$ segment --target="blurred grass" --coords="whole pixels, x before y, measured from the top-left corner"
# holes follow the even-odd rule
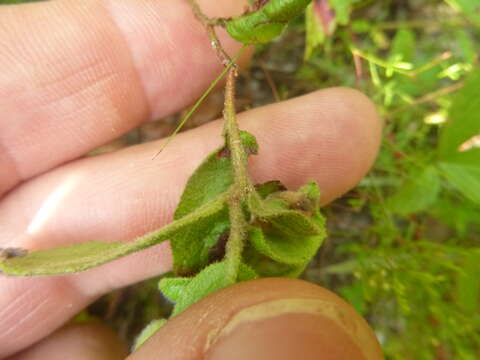
[[[474,158],[480,132],[480,111],[476,110],[478,87],[471,79],[478,66],[480,46],[480,3],[476,0],[424,0],[408,1],[332,0],[328,3],[337,13],[323,18],[311,12],[307,28],[303,19],[298,19],[280,39],[258,49],[249,71],[240,81],[239,108],[246,109],[289,98],[330,86],[350,86],[363,91],[375,102],[385,123],[383,144],[374,168],[356,188],[324,209],[329,219],[329,238],[303,277],[341,294],[363,314],[375,329],[388,359],[480,359],[480,204],[475,200],[480,180],[480,157]],[[89,308],[89,313],[103,318],[116,327],[129,342],[149,320],[165,315],[171,306],[160,299],[155,279],[111,294]],[[456,179],[444,171],[442,149],[446,131],[471,135],[461,146],[468,146],[472,159]],[[126,145],[167,135],[182,115],[178,114],[168,119],[144,126],[104,150],[113,150]],[[199,125],[220,115],[222,102],[217,93],[201,109],[192,123]],[[20,2],[1,0],[0,4]]]

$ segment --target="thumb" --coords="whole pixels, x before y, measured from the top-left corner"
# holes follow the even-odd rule
[[[372,330],[364,319],[348,304],[336,295],[325,289],[303,281],[287,279],[263,279],[238,284],[214,294],[196,304],[164,326],[137,351],[130,356],[129,360],[172,359],[192,360],[196,359],[223,360],[249,359],[264,360],[302,359],[349,360],[355,359],[374,360],[383,358],[379,345]]]

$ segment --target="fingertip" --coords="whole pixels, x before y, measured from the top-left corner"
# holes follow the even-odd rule
[[[332,118],[339,128],[338,136],[333,141],[338,148],[335,155],[338,156],[338,162],[344,168],[349,170],[344,173],[350,175],[344,177],[344,181],[338,181],[337,185],[341,185],[344,189],[338,188],[336,192],[332,191],[332,196],[322,201],[330,201],[342,194],[347,190],[356,186],[371,168],[378,154],[381,142],[383,123],[378,113],[376,105],[363,93],[353,88],[337,87],[326,90],[331,101],[331,106],[337,110],[332,112]]]
[[[0,194],[5,193],[20,182],[83,155],[89,151],[116,138],[149,119],[158,119],[185,108],[201,95],[222,69],[222,65],[217,58],[204,28],[194,17],[187,1],[169,0],[126,0],[122,1],[94,0],[75,1],[65,0],[0,7],[0,65],[10,70],[0,72],[0,168],[6,169],[0,176]],[[232,0],[212,2],[207,0],[202,5],[210,16],[231,16],[240,13],[243,1]],[[227,52],[235,54],[241,45],[222,31],[220,37]]]
[[[319,184],[322,194],[322,203],[327,203],[340,196],[356,185],[364,176],[373,164],[379,149],[382,125],[374,104],[362,93],[354,89],[337,87],[319,90],[303,96],[250,111],[241,125],[256,134],[260,147],[261,156],[251,159],[252,172],[256,182],[263,182],[279,178],[288,188],[297,188],[309,179],[315,179]]]
[[[180,358],[186,360],[202,358],[211,359],[226,359],[230,360],[252,358],[260,360],[277,360],[297,358],[306,359],[326,359],[330,360],[357,359],[375,360],[382,359],[382,354],[374,333],[363,318],[348,304],[332,292],[304,281],[289,279],[262,279],[237,284],[214,294],[197,303],[163,327],[142,347],[129,359],[155,359],[155,355],[161,350],[166,359]]]

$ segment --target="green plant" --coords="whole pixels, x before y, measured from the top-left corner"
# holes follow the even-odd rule
[[[250,100],[256,105],[289,98],[321,88],[340,85],[359,88],[375,102],[385,122],[383,146],[374,168],[355,189],[322,210],[328,216],[328,246],[324,246],[301,277],[339,292],[367,318],[380,339],[387,359],[417,359],[424,360],[477,359],[480,351],[479,327],[480,289],[479,272],[480,224],[478,196],[479,173],[478,136],[478,89],[480,85],[478,75],[480,34],[478,0],[417,0],[413,1],[315,0],[307,7],[305,23],[298,17],[280,39],[259,46],[251,68],[251,80],[258,90],[252,92]],[[156,311],[141,324],[117,316],[115,322],[133,329],[159,316]],[[145,301],[136,287],[130,302],[157,307],[154,301]],[[16,256],[17,250],[4,251],[4,257]],[[214,247],[212,256],[222,251]],[[156,321],[151,328],[162,324]]]
[[[82,271],[154,245],[169,239],[173,252],[175,277],[161,279],[159,287],[165,296],[176,303],[171,317],[176,316],[194,303],[213,292],[238,282],[266,276],[297,277],[305,268],[320,246],[325,236],[324,219],[319,211],[320,191],[316,183],[311,182],[296,191],[289,191],[278,181],[255,185],[251,182],[247,168],[247,157],[258,153],[258,147],[254,136],[238,128],[235,109],[235,85],[237,72],[233,61],[229,61],[222,75],[227,74],[225,93],[224,124],[225,144],[208,156],[189,179],[174,215],[174,221],[165,227],[127,243],[119,242],[105,243],[96,241],[44,250],[28,252],[22,249],[4,249],[0,264],[0,271],[8,275],[22,276],[63,274]],[[159,320],[152,323],[139,338],[137,346],[166,322]],[[304,8],[273,8],[283,14],[283,23]],[[232,21],[237,35],[243,18],[226,21],[227,28]],[[267,6],[246,16],[263,16],[272,6]],[[216,47],[222,57],[226,55],[221,48]],[[253,30],[247,27],[242,30],[245,34]],[[269,18],[272,22],[276,19],[271,13]],[[283,2],[271,2],[275,5]],[[201,15],[197,7],[197,16]],[[216,39],[214,31],[211,36]]]
[[[306,32],[305,59],[294,76],[299,92],[311,90],[310,83],[315,83],[314,88],[340,84],[357,87],[374,99],[385,121],[384,142],[375,167],[355,190],[325,210],[330,221],[329,240],[335,247],[335,251],[324,254],[306,274],[307,279],[323,283],[340,292],[370,320],[381,340],[387,359],[477,359],[480,347],[479,328],[480,294],[478,284],[478,263],[472,266],[480,245],[480,205],[477,198],[480,183],[478,141],[480,133],[478,54],[479,50],[478,1],[411,1],[401,4],[397,2],[345,1],[316,1],[305,27],[299,23],[297,37]],[[349,3],[347,17],[339,18],[337,6]]]

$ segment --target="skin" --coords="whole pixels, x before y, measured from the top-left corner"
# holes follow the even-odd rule
[[[163,354],[162,359],[178,359],[189,360],[206,359],[210,360],[225,359],[234,360],[238,359],[281,360],[295,359],[350,360],[377,360],[382,359],[381,351],[373,333],[363,318],[348,304],[332,292],[307,282],[299,280],[271,278],[240,283],[216,293],[195,304],[161,329],[131,356],[127,360],[149,360],[158,359],[159,353]]]
[[[70,360],[111,360],[124,359],[128,353],[126,345],[121,342],[113,331],[105,326],[96,323],[84,324],[68,325],[48,336],[42,341],[19,353],[9,358],[9,360],[65,360],[67,353]]]
[[[0,72],[0,235],[0,247],[39,249],[91,240],[106,241],[126,241],[168,223],[189,175],[208,153],[221,143],[221,122],[217,121],[179,135],[155,161],[150,160],[160,147],[160,141],[140,145],[97,157],[80,158],[87,152],[121,135],[144,122],[171,114],[193,102],[221,70],[204,31],[192,15],[186,2],[177,0],[130,0],[118,1],[96,0],[55,0],[50,2],[0,7],[0,67],[9,70]],[[380,141],[381,123],[371,102],[362,94],[352,89],[335,88],[318,91],[298,98],[245,112],[239,116],[240,126],[256,135],[262,155],[252,158],[250,169],[256,182],[278,179],[293,189],[313,178],[320,184],[324,204],[340,196],[358,183],[374,161]],[[16,354],[15,359],[26,359],[20,351],[47,351],[48,346],[38,346],[62,333],[61,327],[80,310],[105,293],[167,271],[171,266],[170,246],[166,243],[75,276],[27,278],[0,277],[0,360]],[[206,0],[199,3],[210,16],[230,16],[242,13],[244,4],[234,0],[212,2]],[[59,349],[76,352],[78,358],[87,358],[69,342],[58,340],[49,344]],[[226,48],[232,55],[240,46],[221,33]],[[174,357],[189,345],[181,341],[169,356]],[[181,338],[184,327],[171,333]]]

